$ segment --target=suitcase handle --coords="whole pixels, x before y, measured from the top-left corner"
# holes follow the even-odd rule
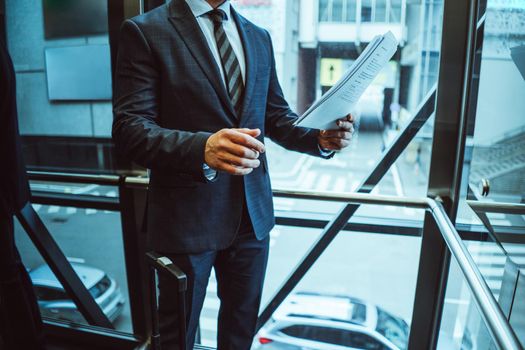
[[[167,257],[154,252],[148,252],[146,255],[149,268],[149,278],[150,300],[152,323],[151,346],[151,350],[160,350],[160,338],[157,308],[157,297],[156,276],[155,272],[166,274],[175,279],[177,284],[177,300],[179,311],[179,345],[181,350],[186,350],[186,310],[185,295],[187,288],[187,275]]]

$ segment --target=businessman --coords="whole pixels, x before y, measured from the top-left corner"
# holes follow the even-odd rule
[[[269,34],[237,13],[229,1],[199,0],[173,0],[168,4],[124,22],[121,31],[114,86],[114,112],[113,135],[116,146],[132,160],[151,170],[148,197],[147,228],[152,248],[170,257],[188,276],[187,311],[187,349],[192,349],[211,269],[215,269],[220,303],[218,326],[218,349],[246,350],[250,348],[254,336],[269,248],[269,233],[275,223],[264,137],[268,137],[288,149],[326,158],[349,144],[353,129],[351,116],[334,116],[334,130],[318,130],[292,126],[297,118],[285,100],[276,75],[274,54]],[[159,314],[162,350],[177,349],[177,329],[176,288],[169,279],[159,275]]]
[[[2,175],[0,183],[0,349],[44,349],[44,342],[41,317],[31,281],[27,271],[22,263],[19,253],[15,245],[13,220],[13,216],[17,213],[28,203],[30,196],[29,186],[22,156],[21,144],[19,136],[16,100],[16,82],[14,69],[5,44],[0,37],[0,163],[2,167]]]

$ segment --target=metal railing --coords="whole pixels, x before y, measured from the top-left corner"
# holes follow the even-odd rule
[[[523,349],[491,291],[453,224],[448,217],[440,202],[430,198],[416,198],[375,195],[367,193],[357,193],[345,194],[325,192],[303,191],[293,191],[281,189],[275,189],[273,193],[275,197],[341,202],[358,205],[366,204],[373,205],[401,206],[429,210],[433,217],[446,244],[452,255],[456,259],[468,286],[480,311],[482,317],[495,343],[500,349],[511,350],[518,350]],[[102,176],[64,173],[58,174],[35,172],[30,172],[31,180],[76,183],[94,183],[102,185],[122,185],[146,189],[149,182],[147,178],[110,176]],[[273,298],[261,315],[265,313],[273,314],[280,304]],[[522,205],[515,205],[511,206],[492,203],[490,205],[508,209],[521,209]],[[294,286],[298,283],[306,271],[295,281]]]
[[[483,212],[500,213],[520,215],[525,215],[525,204],[521,203],[496,202],[486,202],[478,200],[466,200],[467,204],[476,212]]]
[[[276,190],[273,194],[281,197],[335,201],[360,204],[399,206],[426,209],[430,211],[448,248],[458,264],[471,291],[489,332],[498,348],[507,350],[522,349],[521,345],[480,271],[440,202],[430,198],[403,198],[388,196],[355,193],[342,195],[336,193]],[[521,206],[500,204],[498,208],[514,209]]]

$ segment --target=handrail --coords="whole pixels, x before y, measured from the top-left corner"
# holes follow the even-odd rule
[[[408,197],[400,197],[384,195],[378,195],[366,193],[360,193],[356,192],[352,193],[344,193],[324,191],[325,192],[313,191],[290,190],[280,189],[274,189],[272,194],[276,197],[290,198],[312,200],[318,200],[362,204],[383,205],[400,206],[423,209],[428,208],[428,206],[426,198]]]
[[[498,202],[488,202],[473,200],[466,200],[467,204],[475,211],[497,213],[501,213],[522,215],[525,214],[525,204],[520,203]]]
[[[29,179],[35,181],[43,181],[73,183],[84,183],[117,186],[121,180],[121,177],[117,175],[95,175],[89,174],[31,171],[27,171]],[[300,191],[274,188],[273,193],[274,197],[278,197],[302,199],[312,199],[342,202],[348,202],[348,195],[336,192]],[[525,214],[525,204],[517,203],[488,202],[472,200],[466,200],[467,204],[474,210],[486,212],[516,214],[521,215]],[[149,184],[149,178],[145,177],[131,176],[125,176],[124,180],[127,185],[146,188]],[[420,198],[404,198],[410,199],[403,204],[408,207],[423,208],[425,204],[412,202]],[[362,200],[366,200],[366,195],[359,194]],[[387,206],[388,203],[381,203]]]
[[[85,174],[74,173],[54,172],[32,171],[27,171],[28,176],[30,180],[39,181],[61,182],[70,183],[95,184],[100,185],[111,185],[115,186],[119,184],[120,178],[118,175],[107,175]]]
[[[357,202],[365,204],[402,205],[407,207],[424,208],[427,206],[424,198],[397,197],[391,196],[374,195],[359,193],[344,193],[324,191],[325,192],[315,191],[287,190],[286,189],[276,188],[271,191],[275,197],[293,198],[297,199],[316,200],[334,201],[339,202]],[[35,181],[63,182],[64,183],[84,183],[104,185],[118,185],[121,179],[118,175],[96,175],[73,173],[59,173],[35,171],[27,171],[29,179]],[[149,178],[145,177],[127,176],[124,179],[124,183],[130,186],[147,188],[149,184]],[[368,198],[374,198],[373,203],[368,203]]]
[[[458,264],[477,304],[488,329],[493,339],[500,349],[511,350],[521,350],[522,348],[516,336],[487,284],[456,229],[448,217],[442,205],[435,200],[430,198],[400,197],[359,193],[345,193],[289,190],[275,189],[273,192],[274,196],[279,197],[314,200],[332,201],[361,204],[399,206],[426,209],[430,211],[448,248]],[[28,172],[31,180],[52,181],[74,183],[91,183],[109,185],[117,185],[121,180],[120,176],[35,172]],[[469,205],[487,208],[491,210],[523,210],[523,204],[493,203],[482,203],[475,201],[468,201]],[[131,186],[147,187],[149,182],[148,178],[134,177],[124,177],[124,183]]]
[[[487,284],[480,271],[454,226],[446,214],[445,210],[441,204],[429,198],[427,199],[429,207],[443,237],[452,255],[456,260],[465,278],[480,311],[481,315],[484,320],[488,330],[499,349],[510,350],[521,350],[523,349],[520,343]]]

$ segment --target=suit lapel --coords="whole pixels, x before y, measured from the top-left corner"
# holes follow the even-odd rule
[[[257,53],[255,45],[255,39],[251,30],[250,25],[245,19],[236,12],[232,5],[231,10],[232,16],[236,22],[237,26],[244,50],[246,66],[245,88],[243,100],[243,105],[241,114],[239,118],[240,120],[244,116],[252,97],[256,79],[257,69]]]
[[[233,117],[235,112],[230,99],[222,81],[221,73],[209,48],[205,38],[201,31],[198,23],[184,0],[172,0],[169,5],[169,9],[170,15],[169,20],[178,32],[187,47],[194,57],[198,64],[205,74],[225,106]]]

